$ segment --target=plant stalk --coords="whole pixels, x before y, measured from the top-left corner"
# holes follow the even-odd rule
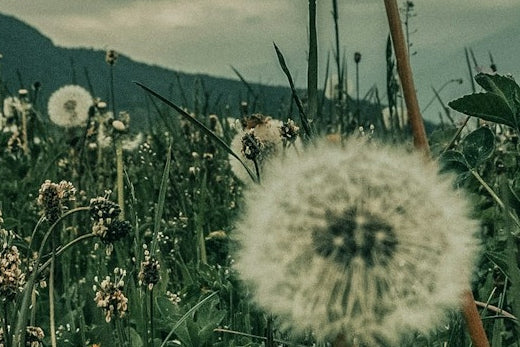
[[[123,169],[124,171],[123,160],[123,154],[122,141],[118,138],[116,141],[116,160],[117,182],[117,191],[118,203],[121,209],[121,212],[119,216],[120,221],[125,219],[125,213],[124,190],[124,174]]]
[[[407,47],[402,29],[398,6],[396,0],[384,0],[388,20],[393,44],[396,57],[397,67],[398,72],[401,82],[405,101],[413,136],[414,144],[416,148],[427,154],[429,153],[429,146],[423,122],[420,111],[415,89],[412,72],[407,51]]]
[[[405,41],[399,15],[399,11],[396,0],[384,0],[387,15],[393,44],[396,57],[398,72],[402,83],[403,91],[413,135],[415,147],[429,157],[429,147],[416,95]],[[483,328],[482,322],[477,310],[472,292],[469,288],[463,294],[462,312],[474,347],[489,347],[489,342]]]
[[[318,55],[317,53],[318,49],[316,23],[316,0],[309,0],[309,48],[308,61],[307,82],[308,104],[307,114],[310,119],[315,119],[317,115],[318,105],[317,95],[318,75]]]

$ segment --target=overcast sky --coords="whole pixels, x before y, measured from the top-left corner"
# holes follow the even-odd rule
[[[115,49],[139,61],[148,62],[182,71],[206,73],[219,76],[235,77],[229,65],[235,66],[249,81],[286,85],[286,80],[279,67],[272,45],[273,40],[280,47],[299,85],[304,85],[306,76],[307,1],[303,0],[68,0],[2,0],[0,11],[22,19],[52,39],[56,45],[71,47],[79,46],[103,49]],[[417,55],[416,61],[428,65],[427,55],[437,51],[448,52],[462,49],[479,39],[486,38],[520,22],[520,0],[415,0],[416,17],[411,19],[412,39]],[[340,40],[350,62],[355,51],[362,52],[361,89],[367,89],[378,80],[384,80],[385,63],[384,59],[386,39],[388,32],[383,0],[340,0]],[[321,66],[323,70],[327,53],[333,46],[332,0],[318,0],[318,32]]]

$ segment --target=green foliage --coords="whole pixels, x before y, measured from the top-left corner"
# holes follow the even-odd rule
[[[474,77],[476,81],[486,92],[467,95],[459,99],[449,102],[448,105],[457,111],[489,121],[494,122],[512,127],[518,130],[520,123],[520,87],[512,78],[505,76],[480,73]]]

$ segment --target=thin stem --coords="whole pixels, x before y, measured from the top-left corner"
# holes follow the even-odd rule
[[[3,307],[3,333],[4,331],[3,335],[6,341],[6,343],[9,347],[10,343],[10,340],[9,342],[10,336],[10,335],[8,332],[8,307],[7,309],[8,301],[6,300],[4,300]]]
[[[318,56],[317,52],[318,48],[317,40],[316,21],[316,0],[309,0],[309,49],[308,60],[307,83],[308,103],[307,114],[310,119],[315,119],[317,115],[318,104],[317,97],[318,73]]]
[[[27,313],[30,305],[30,298],[32,297],[33,289],[35,283],[38,275],[38,271],[33,271],[28,280],[25,286],[21,302],[19,308],[16,325],[13,336],[14,338],[13,346],[25,346],[25,333]],[[52,225],[43,237],[40,247],[33,265],[34,269],[37,269],[40,262],[43,250],[49,237],[53,232],[56,227],[62,220],[68,216],[78,212],[91,210],[89,207],[79,207],[65,213]]]
[[[151,342],[151,346],[154,346],[154,307],[153,290],[153,286],[152,289],[150,291],[150,298],[149,296],[150,302],[149,301],[150,306],[150,322]]]
[[[64,246],[60,248],[55,252],[55,256],[57,257],[63,253],[69,248],[78,243],[86,239],[97,237],[97,235],[91,233],[82,235],[71,241]],[[38,268],[38,275],[40,275],[45,269],[51,265],[52,259],[49,259],[42,265]]]
[[[424,126],[420,112],[413,79],[412,72],[407,51],[406,43],[404,37],[399,15],[399,11],[396,0],[384,0],[388,20],[393,44],[396,57],[397,67],[402,86],[405,101],[412,131],[415,147],[424,152],[427,156],[429,153],[429,147]]]
[[[126,346],[126,340],[124,334],[123,327],[121,321],[121,319],[119,319],[116,317],[115,316],[115,321],[116,329],[120,346]]]
[[[50,325],[51,343],[53,347],[57,346],[56,336],[55,315],[54,289],[55,262],[55,236],[53,233],[51,237],[52,252],[50,269],[49,280],[49,307]]]
[[[123,169],[124,171],[123,160],[123,154],[122,141],[118,138],[116,141],[116,160],[117,182],[117,189],[118,203],[121,209],[121,214],[120,212],[119,219],[121,220],[125,220],[125,214],[124,191],[124,174]]]

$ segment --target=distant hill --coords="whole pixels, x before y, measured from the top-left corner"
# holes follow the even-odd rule
[[[79,84],[92,91],[93,95],[105,100],[109,100],[109,66],[105,61],[105,51],[81,48],[75,49],[58,47],[48,38],[32,27],[13,17],[0,14],[0,53],[2,54],[0,76],[4,83],[4,91],[0,90],[0,97],[6,94],[15,94],[21,88],[30,89],[35,81],[41,83],[41,100],[46,100],[53,91],[66,84]],[[249,112],[253,111],[254,98],[244,83],[237,80],[218,78],[205,75],[184,73],[137,62],[121,54],[114,68],[116,110],[132,110],[138,119],[148,106],[153,108],[147,100],[143,91],[131,81],[139,81],[173,100],[181,106],[194,110],[198,108],[199,113],[215,113],[238,116],[240,101],[249,101]],[[252,83],[251,86],[255,94],[259,96],[256,105],[256,110],[278,117],[285,115],[290,97],[290,90],[284,87],[266,86]]]
[[[153,122],[157,119],[154,107],[143,91],[131,81],[139,81],[170,99],[180,106],[185,107],[199,115],[218,114],[222,116],[240,117],[240,105],[243,100],[249,103],[248,113],[258,112],[284,119],[288,117],[297,118],[297,109],[291,99],[290,88],[252,83],[248,86],[238,80],[219,78],[201,74],[189,74],[143,63],[137,62],[121,54],[114,66],[115,98],[116,111],[126,110],[131,112],[133,123],[147,127],[149,118]],[[90,90],[94,96],[109,102],[109,87],[110,69],[105,60],[106,51],[82,48],[65,48],[57,46],[48,38],[41,34],[38,30],[11,16],[0,14],[0,53],[3,57],[0,61],[0,79],[3,88],[0,88],[0,100],[9,95],[15,95],[20,88],[30,89],[36,81],[41,84],[37,105],[45,114],[47,107],[45,103],[52,92],[65,84],[78,84]],[[365,123],[379,124],[380,112],[379,106],[362,101],[360,105]],[[324,113],[334,105],[325,102]],[[431,129],[432,125],[427,123],[427,128]]]

